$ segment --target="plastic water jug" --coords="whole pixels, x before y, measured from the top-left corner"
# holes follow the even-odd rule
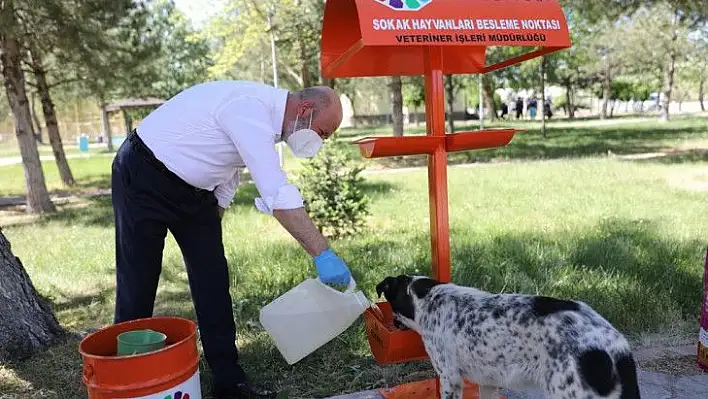
[[[356,284],[352,278],[346,291],[340,292],[313,278],[304,281],[261,309],[260,316],[260,322],[273,339],[276,346],[287,362],[291,365],[297,362],[342,333],[355,322],[358,317],[372,304],[361,291],[355,292]]]

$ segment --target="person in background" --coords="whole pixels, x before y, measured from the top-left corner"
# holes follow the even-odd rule
[[[524,105],[523,100],[521,97],[517,97],[515,106],[516,114],[516,118],[517,120],[521,118],[523,114],[523,107]]]
[[[532,96],[528,100],[527,109],[528,107],[529,116],[531,120],[535,120],[536,115],[537,111],[537,102],[536,98]]]
[[[240,81],[215,81],[196,85],[181,92],[148,115],[120,146],[112,165],[112,198],[115,217],[116,283],[115,323],[152,316],[167,231],[172,233],[183,255],[205,357],[213,373],[213,392],[216,398],[258,398],[275,397],[275,392],[251,384],[240,364],[235,341],[236,328],[233,316],[229,273],[223,245],[221,219],[232,200],[240,180],[240,170],[247,168],[261,196],[254,201],[257,209],[276,218],[312,258],[319,278],[325,283],[347,285],[351,277],[347,264],[336,254],[308,216],[299,190],[288,182],[274,145],[283,140],[297,157],[313,157],[342,121],[342,107],[334,91],[327,87],[312,87],[294,92],[257,83]]]
[[[508,113],[508,106],[506,102],[503,102],[501,108],[501,116],[500,114],[501,119],[505,119],[505,118]]]

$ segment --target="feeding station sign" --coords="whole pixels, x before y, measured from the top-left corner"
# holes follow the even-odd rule
[[[400,76],[425,75],[425,95],[426,136],[370,137],[356,141],[362,155],[367,158],[428,154],[428,168],[432,277],[443,282],[449,282],[451,277],[447,187],[447,153],[506,146],[519,129],[488,129],[447,134],[445,130],[444,74],[483,74],[570,47],[571,43],[566,18],[557,0],[327,0],[325,7],[321,43],[321,68],[323,75],[329,78],[347,77]],[[409,331],[395,330],[389,322],[390,310],[386,303],[380,303],[384,319],[369,311],[364,316],[374,357],[381,363],[393,363],[426,358],[419,336]],[[528,51],[497,63],[487,65],[487,49],[492,46],[527,47]]]

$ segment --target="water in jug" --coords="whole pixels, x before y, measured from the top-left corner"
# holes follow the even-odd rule
[[[356,284],[352,278],[347,289],[343,293],[322,283],[319,279],[312,278],[304,281],[261,309],[260,316],[260,322],[273,339],[276,346],[287,362],[292,365],[322,346],[345,331],[372,304],[361,291],[355,292]]]

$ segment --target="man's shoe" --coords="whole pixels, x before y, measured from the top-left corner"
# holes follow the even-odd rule
[[[271,391],[264,388],[255,386],[249,383],[244,383],[236,384],[236,386],[227,390],[219,389],[215,389],[214,394],[214,398],[219,399],[262,399],[269,398],[273,399],[277,397],[277,392]]]

